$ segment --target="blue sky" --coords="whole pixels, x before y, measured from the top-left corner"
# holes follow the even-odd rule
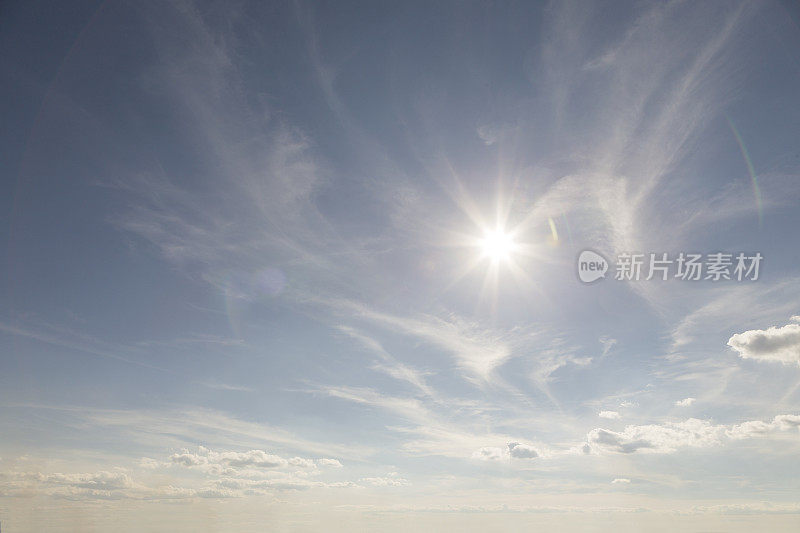
[[[0,304],[0,519],[5,531],[212,531],[423,530],[504,531],[514,527],[559,527],[566,531],[794,531],[800,524],[800,238],[800,105],[800,10],[791,2],[318,3],[107,2],[6,2],[0,10],[2,207],[4,288]],[[620,253],[762,254],[757,280],[616,280],[614,263]],[[583,250],[597,251],[611,264],[605,279],[586,284],[578,278],[576,259]]]

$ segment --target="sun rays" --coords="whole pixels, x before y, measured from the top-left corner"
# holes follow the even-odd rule
[[[539,292],[529,274],[532,261],[538,254],[539,247],[536,243],[540,240],[544,243],[546,239],[545,235],[537,236],[542,232],[530,227],[529,223],[513,226],[508,221],[510,206],[503,204],[503,208],[497,210],[498,221],[494,223],[485,222],[484,218],[473,211],[467,214],[462,203],[461,208],[469,217],[474,226],[470,232],[452,232],[447,245],[467,250],[465,264],[452,278],[446,289],[450,289],[475,273],[484,270],[483,280],[478,291],[478,305],[488,305],[495,312],[501,285],[507,282],[513,283],[517,288]],[[471,201],[468,205],[475,207]]]

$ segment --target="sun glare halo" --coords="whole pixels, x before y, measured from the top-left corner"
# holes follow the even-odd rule
[[[496,262],[503,260],[508,259],[515,247],[515,243],[510,235],[500,230],[487,232],[481,242],[481,246],[484,256]]]

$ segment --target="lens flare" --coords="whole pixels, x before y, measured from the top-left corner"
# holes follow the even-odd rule
[[[761,227],[763,223],[763,211],[761,193],[758,181],[758,177],[746,146],[738,130],[730,117],[726,116],[727,121],[733,133],[740,150],[745,161],[749,176],[750,176],[752,186],[756,205],[759,227]]]

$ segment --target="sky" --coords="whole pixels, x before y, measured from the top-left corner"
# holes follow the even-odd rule
[[[4,531],[507,531],[511,529],[586,531],[798,531],[800,514],[800,8],[792,1],[480,2],[33,2],[0,5],[0,227],[0,522]],[[689,255],[699,256],[699,280],[680,274]],[[624,268],[641,261],[641,276]]]

